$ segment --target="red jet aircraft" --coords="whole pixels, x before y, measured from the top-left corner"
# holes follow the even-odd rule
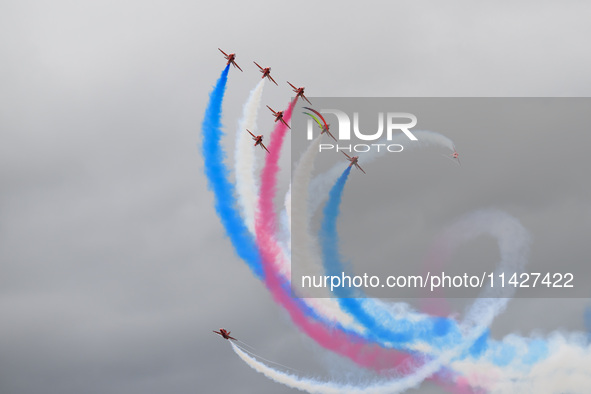
[[[248,133],[252,136],[252,138],[255,142],[254,146],[260,145],[261,147],[267,151],[267,153],[270,153],[266,147],[263,143],[263,136],[261,135],[256,136],[251,132],[247,129],[246,129]]]
[[[280,121],[289,128],[291,127],[283,120],[283,111],[279,111],[277,112],[267,105],[267,106],[272,112],[275,117],[275,122]]]
[[[359,157],[358,156],[354,156],[352,157],[343,151],[341,151],[348,159],[351,163],[349,165],[350,168],[353,164],[354,165],[365,174],[366,174],[364,170],[359,166],[358,161]]]
[[[220,335],[224,338],[228,340],[230,339],[234,340],[238,340],[237,339],[230,336],[230,331],[226,331],[226,330],[222,328],[221,327],[219,332],[214,330],[213,332]]]
[[[304,99],[310,104],[312,103],[306,98],[304,94],[304,89],[306,88],[302,87],[296,88],[295,86],[288,82],[287,82],[293,89],[293,90],[296,94],[296,99],[297,97],[301,97]]]
[[[323,124],[320,123],[317,118],[308,113],[304,113],[313,117],[314,119],[320,127],[321,129],[321,134],[325,133],[325,132],[332,138],[336,141],[338,140],[331,134],[329,130],[330,126],[321,114],[321,113],[309,107],[302,107],[315,113],[322,120]]]
[[[226,60],[227,60],[227,65],[230,64],[237,68],[241,71],[243,71],[235,62],[235,57],[236,57],[234,53],[229,54],[229,55],[227,54],[219,48],[218,48],[223,54],[224,55]]]
[[[263,74],[261,78],[265,78],[266,77],[278,86],[278,85],[274,79],[270,76],[271,67],[267,67],[265,68],[261,67],[258,63],[254,62],[254,63],[260,70],[262,74]]]
[[[461,161],[460,163],[459,155],[456,150],[455,146],[453,146],[454,151],[452,155],[451,156],[445,155],[444,156],[455,162],[459,165],[461,166]]]

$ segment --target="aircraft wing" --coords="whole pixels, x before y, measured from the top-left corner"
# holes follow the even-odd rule
[[[270,74],[267,75],[270,80],[278,86],[277,82],[272,78]]]
[[[297,90],[297,88],[293,85],[287,81],[288,84],[295,90]]]
[[[327,128],[326,133],[336,141],[338,142],[336,138],[330,133],[330,130],[329,132]]]
[[[351,160],[351,156],[350,156],[346,153],[344,151],[340,151],[350,160]]]
[[[290,129],[292,128],[287,124],[283,118],[280,119],[282,123]]]
[[[301,94],[301,97],[306,100],[310,105],[311,103],[304,94]]]
[[[242,73],[243,71],[234,61],[233,63]]]
[[[365,174],[366,174],[364,170],[356,163],[355,166]]]
[[[218,48],[221,53],[222,53],[227,57],[229,56],[223,51],[219,48]]]
[[[254,64],[261,70],[263,70],[263,68],[257,63],[253,61]]]
[[[260,142],[260,145],[268,152],[266,153],[271,153],[269,151],[263,143],[264,142]]]
[[[256,136],[251,132],[247,129],[245,130],[254,138],[256,138]]]
[[[458,154],[457,153],[456,149],[455,144],[452,143],[453,151],[454,149],[454,154]],[[461,163],[458,156],[457,158],[456,158],[459,165],[461,166]]]

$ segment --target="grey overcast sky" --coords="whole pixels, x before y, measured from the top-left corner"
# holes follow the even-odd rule
[[[235,53],[244,74],[232,69],[224,109],[226,130],[233,134],[244,101],[260,75],[251,61],[271,66],[279,87],[267,84],[263,102],[281,109],[291,97],[286,81],[305,86],[308,96],[381,96],[450,97],[589,96],[591,92],[591,57],[589,50],[591,3],[584,1],[475,2],[471,1],[303,1],[284,3],[268,1],[1,1],[0,7],[0,392],[13,394],[254,393],[292,393],[246,367],[211,330],[226,326],[265,357],[327,379],[351,368],[301,335],[233,251],[214,212],[212,194],[207,190],[199,148],[200,126],[208,95],[224,64],[217,47]],[[554,329],[581,330],[587,300],[535,300],[515,300],[495,323],[492,333]],[[449,135],[465,151],[476,142],[473,135]],[[589,144],[566,134],[554,136],[566,155],[563,144]],[[589,234],[591,206],[577,197]],[[440,393],[440,388],[424,383],[419,392]],[[272,127],[263,111],[258,125]],[[465,207],[480,208],[476,196]],[[520,219],[527,223],[538,219],[525,216]]]

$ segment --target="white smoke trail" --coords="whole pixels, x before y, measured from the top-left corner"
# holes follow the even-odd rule
[[[446,248],[439,253],[448,254],[455,250],[458,246],[482,235],[489,235],[496,239],[500,255],[500,259],[494,274],[497,278],[500,273],[521,273],[528,260],[530,237],[528,232],[517,219],[505,212],[494,209],[486,209],[467,214],[452,224],[437,243]],[[482,292],[466,312],[463,324],[467,327],[487,327],[505,308],[515,291],[513,287],[499,287],[491,288],[488,281]],[[392,332],[397,332],[401,316],[414,321],[429,317],[426,315],[416,314],[407,312],[403,315],[399,313],[394,313],[393,307],[389,307],[378,299],[358,299],[364,311],[383,327]],[[420,349],[429,354],[437,353],[431,344],[425,343],[416,343],[408,348]],[[440,337],[437,342],[441,343],[446,341],[445,337]],[[430,271],[438,271],[439,267],[430,267]]]
[[[240,120],[236,135],[235,160],[236,187],[239,206],[243,215],[245,223],[250,232],[254,235],[255,212],[258,201],[258,187],[255,177],[256,168],[255,153],[255,147],[252,146],[252,140],[246,129],[254,133],[256,132],[256,122],[262,94],[265,82],[265,78],[261,80],[251,92],[243,108],[243,114]]]
[[[458,245],[485,233],[491,235],[497,239],[500,253],[500,262],[495,271],[495,278],[501,273],[521,273],[527,262],[529,253],[530,235],[517,219],[500,210],[489,209],[480,211],[467,215],[455,223],[447,234],[446,238],[448,247],[455,249]],[[508,302],[515,292],[515,287],[502,288],[498,286],[493,288],[487,282],[487,286],[467,312],[465,321],[469,324],[487,326],[491,324],[494,317],[504,310]]]
[[[489,351],[477,360],[469,358],[452,362],[451,367],[463,376],[462,381],[474,388],[484,389],[489,393],[537,393],[546,394],[569,393],[588,393],[591,386],[591,347],[583,333],[566,334],[554,332],[544,342],[548,348],[548,355],[532,364],[523,363],[522,358],[516,358],[509,364],[500,366],[491,361],[493,351]],[[526,354],[527,344],[531,339],[517,337],[513,334],[506,337],[503,341],[503,345],[512,345],[522,354]]]
[[[238,348],[252,357],[256,358],[254,359],[259,359],[276,365],[283,368],[291,370],[295,372],[299,372],[301,371],[295,369],[276,362],[272,361],[261,356],[257,354],[252,351],[245,348],[233,342],[233,345],[237,346]]]
[[[555,334],[549,341],[549,357],[535,364],[527,373],[522,373],[518,370],[509,371],[505,368],[494,383],[489,386],[490,393],[522,392],[541,393],[588,393],[591,388],[591,347],[587,344],[583,344],[584,339],[575,337],[568,339],[560,334]]]
[[[308,195],[307,190],[310,180],[322,135],[321,133],[312,141],[302,155],[292,174],[292,180],[288,194],[286,195],[285,206],[289,224],[290,224],[292,243],[298,246],[292,252],[292,257],[298,260],[303,266],[305,272],[321,273],[320,261],[315,254],[308,253],[308,249],[303,247],[312,243],[312,238],[309,232],[309,219],[307,207],[308,203]],[[292,194],[295,194],[295,199],[292,201]],[[325,296],[330,297],[328,293]]]
[[[277,382],[299,390],[306,391],[310,393],[347,394],[369,393],[382,394],[390,394],[399,393],[418,386],[426,379],[432,376],[440,370],[442,366],[449,364],[456,357],[469,348],[472,344],[483,332],[474,329],[467,335],[466,340],[459,345],[446,351],[437,358],[427,362],[412,373],[402,377],[388,380],[377,380],[358,385],[346,384],[331,381],[323,382],[315,379],[305,378],[274,369],[250,356],[244,352],[232,343],[233,350],[243,361],[256,371]]]

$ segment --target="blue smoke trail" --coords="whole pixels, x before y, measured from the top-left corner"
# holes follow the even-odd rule
[[[395,331],[387,329],[376,321],[375,317],[366,311],[363,304],[369,302],[375,308],[371,300],[359,300],[354,297],[366,297],[360,289],[342,285],[335,288],[335,294],[338,298],[341,307],[356,318],[358,322],[367,328],[369,339],[392,343],[395,348],[402,349],[413,342],[419,340],[432,344],[437,343],[442,346],[442,337],[446,337],[445,345],[455,345],[460,336],[456,323],[449,319],[438,317],[428,317],[418,322],[393,318],[392,326],[397,327]],[[330,191],[328,199],[323,212],[324,217],[320,228],[320,240],[324,264],[327,275],[340,277],[346,270],[340,256],[339,249],[339,239],[337,229],[337,221],[340,211],[340,206],[345,185],[352,167],[347,167]],[[381,314],[386,316],[388,312],[384,310]],[[448,342],[452,339],[454,343]]]
[[[204,159],[205,174],[208,180],[209,189],[213,191],[215,198],[215,207],[218,215],[239,257],[245,261],[256,276],[261,279],[263,278],[263,270],[259,253],[253,237],[246,226],[238,211],[234,185],[228,179],[229,171],[224,162],[226,155],[221,145],[221,140],[223,133],[221,123],[222,104],[227,83],[229,68],[229,63],[222,72],[211,94],[202,125],[202,132],[203,136],[202,151]]]

